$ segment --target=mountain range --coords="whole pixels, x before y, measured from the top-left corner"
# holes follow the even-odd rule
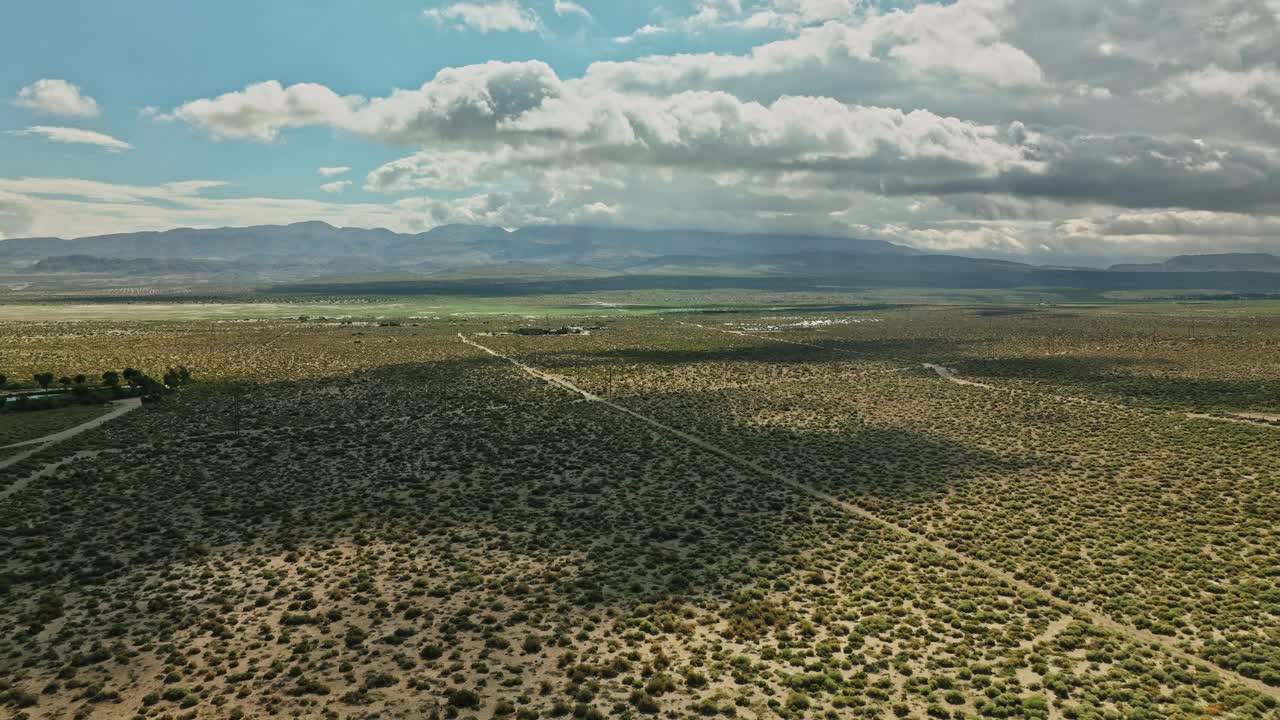
[[[812,251],[864,255],[909,256],[922,254],[916,250],[882,241],[796,235],[719,233],[700,231],[651,231],[565,226],[538,226],[509,231],[499,227],[451,225],[412,235],[395,233],[384,229],[338,228],[318,221],[283,226],[259,226],[242,228],[190,229],[97,236],[71,240],[52,238],[13,239],[0,242],[0,257],[42,258],[75,255],[109,258],[174,258],[278,264],[281,257],[317,265],[338,260],[358,260],[390,267],[416,266],[425,269],[450,269],[469,265],[510,262],[568,263],[614,269],[675,253],[719,257],[785,252]]]
[[[381,229],[338,228],[318,221],[282,226],[176,230],[96,236],[78,239],[31,238],[0,241],[0,274],[22,277],[145,277],[156,283],[160,276],[199,278],[200,283],[234,282],[258,286],[283,283],[296,288],[352,283],[411,292],[426,286],[535,285],[561,282],[560,288],[607,286],[630,287],[662,282],[697,287],[729,284],[746,288],[766,280],[872,286],[947,287],[1079,287],[1095,289],[1191,288],[1255,292],[1280,291],[1280,258],[1267,254],[1232,254],[1181,256],[1157,263],[1115,265],[1107,269],[1043,267],[1013,261],[930,253],[886,241],[787,234],[641,230],[572,226],[532,226],[511,231],[491,226],[449,225],[412,235]]]

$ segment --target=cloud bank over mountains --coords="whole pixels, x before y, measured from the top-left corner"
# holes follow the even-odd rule
[[[156,111],[149,121],[184,125],[209,142],[287,144],[292,134],[316,128],[403,153],[399,159],[366,168],[336,157],[357,179],[323,183],[328,200],[217,199],[220,210],[236,222],[320,219],[414,231],[458,221],[514,226],[550,223],[816,232],[888,240],[934,250],[982,250],[1018,254],[1160,254],[1219,249],[1280,249],[1280,66],[1280,4],[1270,0],[1235,0],[1042,3],[1034,0],[962,0],[894,8],[850,0],[694,0],[682,12],[660,11],[622,40],[631,57],[593,62],[570,75],[539,59],[445,67],[415,86],[365,97],[322,82],[259,81]],[[181,219],[185,202],[212,211],[196,192],[131,212],[64,189],[44,195],[20,180],[0,184],[0,229],[9,237],[25,223],[49,234],[87,234],[48,218],[53,203],[81,202],[81,212],[150,228]],[[495,39],[504,34],[544,33],[553,42],[547,19],[571,20],[592,33],[601,8],[591,3],[502,1],[443,4],[423,11],[443,31]],[[17,101],[66,111],[94,102],[62,85],[24,88]],[[722,37],[754,39],[742,52],[701,52],[698,48]],[[642,48],[652,37],[678,38],[683,51],[646,54]],[[361,193],[360,202],[333,203],[339,193]]]

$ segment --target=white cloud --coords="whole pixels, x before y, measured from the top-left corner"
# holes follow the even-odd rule
[[[726,26],[749,30],[762,30],[766,29],[791,30],[832,21],[844,21],[851,18],[858,4],[855,0],[766,0],[753,6],[730,8],[730,12],[710,18],[713,22],[717,19]]]
[[[514,196],[502,193],[484,192],[448,200],[414,197],[387,203],[330,202],[305,199],[258,197],[205,197],[199,191],[226,183],[200,180],[152,186],[133,186],[67,178],[0,178],[0,232],[7,237],[49,236],[71,238],[113,233],[168,230],[177,227],[209,227],[281,224],[319,220],[340,227],[386,228],[398,232],[421,232],[440,225],[463,223],[510,226],[550,222],[580,213],[577,196],[554,200],[544,188]]]
[[[1243,239],[1255,242],[1272,241],[1280,235],[1280,217],[1262,217],[1239,213],[1181,210],[1161,210],[1157,211],[1136,211],[1083,218],[1074,218],[1059,224],[1058,229],[1065,236],[1099,239],[1108,238],[1119,242],[1127,239],[1147,243],[1176,243],[1191,239]]]
[[[344,215],[360,223],[418,229],[446,222],[479,222],[509,226],[552,222],[819,232],[874,237],[936,249],[1000,249],[1011,252],[1122,247],[1126,237],[1178,250],[1202,243],[1263,244],[1270,224],[1251,226],[1244,219],[1280,217],[1280,152],[1274,149],[1280,101],[1280,25],[1272,11],[1279,0],[1127,1],[939,0],[886,3],[855,0],[685,0],[652,9],[649,25],[614,41],[617,56],[637,55],[624,45],[660,34],[691,52],[592,64],[578,77],[562,77],[544,62],[496,62],[444,69],[422,85],[366,98],[317,84],[284,85],[271,81],[188,103],[154,119],[183,121],[216,137],[274,141],[292,128],[318,127],[405,150],[362,178],[366,190],[448,197],[407,197],[383,204],[305,206],[283,200],[289,210],[268,211],[266,199],[243,198],[225,206],[199,196],[182,201],[188,225],[240,208],[258,221],[312,207],[325,219]],[[486,32],[544,30],[537,13],[587,17],[585,7],[567,0],[444,2],[426,14],[444,25]],[[39,213],[28,196],[0,198],[0,223],[46,216],[50,196],[39,198]],[[736,45],[760,37],[759,45],[742,53],[698,52],[699,48]],[[344,190],[360,182],[336,170],[319,181]],[[175,213],[145,199],[146,213]]]
[[[1013,23],[1007,12],[1009,3],[1001,0],[960,0],[955,4],[944,6],[929,4],[916,5],[910,12],[897,11],[873,19],[862,25],[851,41],[852,47],[862,43],[873,53],[880,49],[889,57],[902,62],[916,71],[939,73],[954,72],[962,76],[983,80],[997,87],[1039,85],[1042,80],[1042,69],[1025,51],[1008,42],[1006,35]]]
[[[952,5],[919,4],[910,9],[861,16],[846,23],[832,21],[801,29],[792,36],[755,47],[744,56],[709,53],[646,57],[634,61],[593,63],[587,70],[587,78],[605,87],[627,87],[637,91],[671,92],[683,89],[712,87],[728,82],[766,84],[771,77],[786,77],[783,88],[827,81],[859,88],[865,77],[899,73],[884,80],[887,85],[923,91],[922,79],[951,84],[957,79],[998,89],[1036,88],[1044,83],[1044,72],[1035,59],[1009,42],[1006,36],[1013,26],[1006,3],[995,0],[960,0]]]
[[[94,99],[83,94],[79,87],[65,80],[59,79],[41,79],[21,89],[15,101],[15,105],[50,115],[70,117],[97,117],[100,113],[99,105]]]
[[[64,178],[0,178],[0,230],[8,236],[53,236],[70,238],[112,233],[171,229],[175,227],[207,227],[286,223],[319,220],[339,226],[386,227],[404,232],[422,229],[424,212],[422,204],[329,203],[311,200],[253,197],[229,198],[202,197],[201,190],[226,185],[222,182],[201,180],[150,186],[134,186]],[[21,207],[27,218],[11,232],[4,227],[4,214],[9,207]]]
[[[575,2],[571,2],[567,0],[554,0],[554,10],[556,14],[560,16],[575,15],[588,19],[592,19],[592,14],[583,6]]]
[[[178,119],[207,129],[218,138],[249,138],[265,141],[274,140],[281,128],[302,126],[330,121],[348,116],[364,99],[357,97],[342,97],[323,85],[305,83],[293,85],[286,89],[278,81],[268,81],[248,86],[242,91],[228,93],[215,98],[198,100],[185,104],[167,115],[157,115],[158,119]]]
[[[559,92],[560,81],[551,68],[542,62],[494,63],[445,69],[418,90],[397,90],[387,97],[369,100],[355,96],[342,97],[323,85],[301,84],[286,88],[276,81],[260,83],[210,99],[197,100],[178,107],[171,115],[210,132],[216,137],[274,140],[281,129],[314,125],[329,126],[393,144],[411,143],[428,136],[458,137],[492,132],[497,124],[532,109],[551,93]]]
[[[460,2],[444,7],[425,10],[424,15],[433,20],[459,28],[473,30],[481,33],[498,32],[535,32],[541,28],[541,21],[537,14],[520,4],[519,0],[498,0],[482,4],[467,2]]]
[[[345,166],[339,167],[322,167],[317,170],[317,173],[321,176],[326,178],[339,176],[350,172],[352,168]]]
[[[661,34],[668,31],[666,28],[652,24],[647,24],[639,28],[629,35],[616,37],[612,40],[618,44],[629,44],[639,38]]]
[[[98,146],[112,152],[118,152],[134,149],[131,144],[105,134],[76,128],[48,126],[33,126],[21,131],[9,131],[15,135],[36,135],[41,136],[52,142],[67,144],[86,144]]]
[[[0,191],[29,195],[62,195],[73,196],[94,202],[117,203],[135,203],[150,200],[177,200],[197,196],[202,190],[227,186],[227,182],[202,180],[178,182],[151,186],[137,186],[70,178],[29,178],[0,178]]]
[[[340,194],[353,184],[351,181],[344,180],[342,181],[337,181],[321,185],[320,188],[323,192],[331,194]]]
[[[1221,98],[1255,113],[1268,124],[1280,125],[1280,68],[1274,62],[1241,70],[1230,70],[1214,65],[1200,70],[1184,73],[1168,79],[1162,87],[1146,92],[1151,95],[1170,101],[1192,98]]]
[[[364,189],[377,192],[405,192],[422,189],[460,191],[483,185],[501,182],[532,162],[544,164],[549,156],[527,147],[519,153],[506,149],[479,151],[457,150],[424,150],[407,157],[384,164],[367,175]]]
[[[939,116],[929,112],[849,105],[828,98],[784,97],[769,104],[746,102],[724,92],[684,92],[664,97],[614,92],[585,81],[562,81],[546,64],[532,62],[487,64],[444,70],[421,88],[367,101],[333,100],[339,96],[320,86],[306,86],[306,96],[332,99],[318,104],[281,101],[299,91],[270,83],[179,107],[174,114],[202,125],[218,136],[274,137],[281,127],[323,125],[392,145],[427,145],[443,149],[514,153],[521,161],[573,165],[636,163],[687,168],[814,171],[918,172],[941,178],[950,173],[988,175],[1016,167],[1035,169],[1014,136],[1003,129]],[[397,166],[379,171],[395,174],[404,169]],[[370,185],[396,186],[374,180]]]

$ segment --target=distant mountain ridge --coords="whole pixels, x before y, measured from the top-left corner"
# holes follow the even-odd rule
[[[1259,293],[1280,292],[1280,258],[1265,253],[1181,256],[1159,263],[1114,265],[1109,269],[1043,267],[1014,261],[930,253],[884,241],[781,233],[737,233],[691,230],[643,230],[574,226],[532,226],[512,231],[490,226],[450,225],[411,235],[383,229],[338,228],[319,221],[285,225],[117,234],[75,239],[33,238],[0,241],[0,272],[20,279],[39,278],[47,285],[117,282],[140,277],[148,284],[216,283],[224,286],[277,288],[285,292],[334,288],[346,292],[358,287],[371,292],[430,292],[446,289],[471,292],[497,287],[567,291],[585,288],[710,287],[796,287],[1085,288],[1101,291],[1180,289]]]
[[[317,221],[283,226],[260,226],[241,228],[189,229],[109,235],[77,239],[33,238],[0,241],[0,257],[44,258],[84,254],[101,258],[178,258],[198,260],[243,261],[253,258],[297,257],[316,262],[338,258],[364,258],[390,268],[418,265],[427,270],[442,270],[464,266],[516,262],[540,262],[594,266],[609,269],[663,255],[686,253],[715,256],[776,252],[821,251],[860,255],[913,256],[920,251],[883,241],[782,234],[721,233],[705,231],[655,231],[569,226],[532,226],[513,231],[487,226],[446,225],[420,234],[402,234],[383,229],[337,228]]]
[[[1120,272],[1280,272],[1280,257],[1267,253],[1222,253],[1218,254],[1190,255],[1177,256],[1160,263],[1144,264],[1123,264],[1110,266],[1109,270]]]

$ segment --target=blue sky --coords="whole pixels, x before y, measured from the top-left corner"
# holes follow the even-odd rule
[[[663,9],[636,3],[595,3],[592,20],[555,14],[551,3],[534,3],[547,28],[542,32],[463,33],[425,17],[424,10],[448,5],[417,0],[270,0],[229,0],[213,3],[175,3],[170,0],[132,0],[126,3],[105,3],[97,0],[8,3],[3,11],[0,87],[10,96],[38,78],[67,78],[103,105],[101,117],[77,124],[130,142],[136,149],[126,154],[85,152],[83,147],[45,143],[27,136],[0,135],[0,160],[4,174],[84,177],[130,184],[153,184],[190,179],[194,175],[233,182],[237,191],[324,198],[315,179],[317,166],[377,166],[403,153],[323,130],[298,132],[276,145],[211,142],[188,127],[150,122],[138,116],[144,107],[173,108],[192,98],[217,95],[259,81],[322,82],[345,94],[380,95],[395,87],[416,88],[444,67],[498,60],[542,59],[566,75],[580,74],[591,61],[664,50],[662,41],[627,45],[611,41],[663,16]],[[18,128],[49,119],[5,102],[0,105],[0,127]],[[748,45],[745,38],[701,37],[699,44],[732,51]]]
[[[872,0],[675,0],[659,3],[546,0],[219,1],[12,1],[0,9],[0,238],[313,220],[414,232],[450,222],[520,225],[570,223],[798,231],[883,239],[928,249],[1019,255],[1153,255],[1225,249],[1273,249],[1280,228],[1280,0],[1237,0],[1041,3],[1030,0],[879,2]]]

